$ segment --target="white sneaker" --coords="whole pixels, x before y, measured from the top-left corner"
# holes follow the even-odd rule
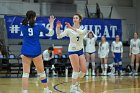
[[[22,90],[22,93],[28,93],[28,90]]]
[[[78,84],[74,85],[72,85],[70,91],[70,93],[85,93],[81,90],[80,85],[81,84],[76,85]]]
[[[134,76],[137,76],[139,74],[136,72],[135,71]]]
[[[47,88],[44,88],[44,93],[52,93],[52,91]]]
[[[133,72],[130,72],[129,75],[133,75]]]
[[[80,84],[81,83],[77,83],[77,88],[78,92],[83,93],[84,93],[82,89],[81,91]]]

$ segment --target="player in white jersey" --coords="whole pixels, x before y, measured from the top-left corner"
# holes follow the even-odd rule
[[[120,39],[119,35],[116,35],[116,41],[113,41],[111,47],[112,54],[114,59],[115,65],[115,72],[118,72],[119,75],[122,75],[122,64],[123,50],[123,45],[121,41],[120,40]]]
[[[86,75],[90,74],[88,72],[89,64],[91,61],[92,65],[92,76],[96,75],[95,74],[95,56],[96,50],[95,46],[97,38],[97,36],[92,32],[94,31],[89,31],[84,38],[84,39],[86,42],[85,53],[86,51],[86,62],[87,60],[86,65],[87,67],[87,71]]]
[[[98,55],[101,61],[101,66],[103,73],[101,74],[106,75],[107,75],[107,69],[108,67],[107,63],[109,51],[109,44],[106,40],[106,37],[104,36],[101,37],[101,42],[99,42]]]
[[[134,37],[135,38],[131,39],[130,44],[130,51],[129,55],[131,58],[131,64],[132,70],[131,74],[138,75],[139,61],[140,45],[140,39],[138,39],[138,33],[136,32],[134,33]],[[136,70],[134,70],[134,62],[136,59]],[[133,74],[133,72],[134,72],[134,73]]]
[[[57,23],[57,38],[61,38],[67,36],[70,38],[70,44],[69,42],[68,52],[71,64],[73,69],[72,78],[72,85],[70,91],[70,93],[76,93],[74,92],[83,93],[83,92],[80,88],[80,84],[78,83],[79,79],[84,77],[86,72],[86,61],[83,51],[84,46],[83,43],[83,39],[85,35],[87,30],[86,29],[82,29],[80,26],[80,21],[81,23],[82,18],[79,14],[75,14],[73,17],[73,21],[74,25],[72,26],[68,23],[66,22],[67,29],[64,30],[64,32],[60,32],[61,23],[59,20]]]

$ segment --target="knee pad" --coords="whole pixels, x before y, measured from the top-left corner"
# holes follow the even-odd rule
[[[122,65],[122,62],[120,60],[119,65]]]
[[[29,73],[27,73],[23,72],[22,78],[29,78]]]
[[[72,77],[73,79],[77,79],[79,76],[79,72],[74,72],[73,70]]]
[[[46,78],[46,75],[45,71],[41,73],[38,73],[39,77],[43,77]]]
[[[79,77],[82,78],[85,76],[85,72],[84,74],[81,70],[79,73]]]
[[[47,78],[46,78],[42,80],[41,79],[41,83],[47,83]]]

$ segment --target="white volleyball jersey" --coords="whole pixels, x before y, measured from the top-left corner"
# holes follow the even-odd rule
[[[101,42],[99,42],[98,54],[99,58],[103,58],[108,57],[109,51],[109,43],[107,42],[105,42],[101,44]]]
[[[131,39],[130,44],[130,46],[132,54],[139,54],[140,52],[140,39],[136,39],[135,41],[135,39]]]
[[[83,38],[84,40],[85,33],[88,31],[84,28],[83,30],[82,27],[80,27],[80,28],[75,31],[71,30],[73,29],[68,29],[70,28],[63,30],[65,31],[60,33],[62,34],[57,34],[57,38],[62,38],[66,36],[68,36],[70,39],[70,41],[68,49],[69,52],[80,51],[78,50],[84,49]]]
[[[94,37],[90,39],[90,38],[85,37],[84,39],[86,42],[85,52],[90,53],[92,53],[96,51],[95,45],[96,43],[97,37],[94,33]]]
[[[113,40],[111,47],[111,51],[115,53],[122,53],[123,51],[123,45],[121,41],[118,42],[114,41]]]
[[[54,52],[52,50],[52,55],[50,57],[50,52],[49,54],[48,50],[45,50],[43,53],[43,59],[44,61],[48,61],[53,58],[54,58]]]

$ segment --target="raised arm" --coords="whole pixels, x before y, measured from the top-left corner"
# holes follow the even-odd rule
[[[67,36],[67,30],[64,30],[64,32],[61,32],[60,27],[61,29],[61,22],[59,21],[57,21],[56,32],[58,40],[59,39],[64,37]]]
[[[68,28],[73,30],[74,31],[78,32],[80,34],[86,34],[87,30],[86,28],[81,29],[81,28],[78,29],[71,26],[70,23],[66,22],[65,23],[67,27]]]
[[[54,16],[50,16],[49,20],[49,24],[50,24],[49,28],[47,29],[43,26],[41,27],[41,31],[46,32],[44,33],[48,33],[45,35],[49,36],[52,36],[54,33],[53,26],[54,28],[54,19],[55,21]]]

